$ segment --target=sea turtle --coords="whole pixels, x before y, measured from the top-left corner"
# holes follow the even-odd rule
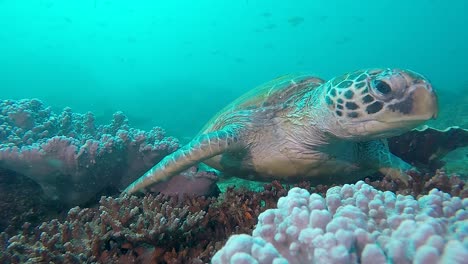
[[[429,81],[421,75],[410,70],[394,69],[367,69],[353,72],[334,78],[326,82],[318,77],[301,74],[292,74],[277,78],[250,91],[227,106],[209,121],[199,134],[189,143],[165,158],[125,189],[124,193],[133,193],[170,178],[198,163],[202,162],[224,173],[248,179],[264,181],[279,180],[285,182],[308,180],[318,183],[338,183],[351,182],[377,171],[398,177],[404,181],[409,180],[403,170],[412,168],[409,164],[389,152],[385,138],[401,134],[414,128],[426,121],[437,116],[438,110],[437,97]]]

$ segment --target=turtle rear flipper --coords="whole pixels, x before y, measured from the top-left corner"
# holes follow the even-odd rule
[[[228,151],[234,150],[241,147],[239,143],[238,136],[234,129],[230,129],[227,127],[222,130],[212,132],[198,136],[189,143],[166,157],[126,188],[123,193],[131,194],[146,188],[159,182],[165,181],[189,168],[197,163]]]

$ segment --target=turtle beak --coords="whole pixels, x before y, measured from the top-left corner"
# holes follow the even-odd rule
[[[437,97],[431,87],[428,83],[419,83],[411,86],[406,96],[396,103],[389,105],[389,109],[391,110],[382,115],[378,119],[379,121],[391,123],[406,121],[415,125],[415,126],[425,121],[437,118],[439,109]]]
[[[434,105],[434,109],[435,108],[434,112],[432,116],[432,120],[433,118],[434,120],[438,118],[439,111],[439,107],[437,95],[435,94],[433,90],[432,91],[433,99],[435,107]]]
[[[431,86],[426,84],[427,85],[417,85],[414,89],[411,95],[410,95],[413,100],[413,105],[412,109],[413,115],[423,117],[423,119],[433,119],[437,118],[439,109],[437,97],[433,90]]]

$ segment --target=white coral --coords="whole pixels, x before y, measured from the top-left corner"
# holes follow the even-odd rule
[[[212,263],[392,263],[465,263],[468,258],[468,214],[466,210],[468,199],[456,198],[435,189],[427,195],[417,199],[411,196],[397,195],[391,192],[381,192],[361,181],[356,184],[330,188],[325,198],[298,188],[291,189],[286,197],[280,198],[277,209],[270,209],[259,215],[259,221],[251,236],[245,235],[232,235],[226,245],[213,258]]]

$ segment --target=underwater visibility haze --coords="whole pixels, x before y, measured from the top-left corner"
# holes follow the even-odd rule
[[[155,1],[143,0],[0,0],[0,213],[0,263],[458,263],[465,263],[468,256],[468,81],[468,6],[464,0],[382,0],[378,1],[320,0]]]
[[[133,126],[148,129],[155,125],[162,126],[173,135],[192,138],[211,116],[240,95],[258,85],[281,75],[298,72],[309,72],[326,79],[354,70],[377,67],[408,68],[423,74],[431,80],[442,97],[446,94],[459,103],[466,104],[468,51],[466,45],[468,38],[466,4],[461,0],[447,2],[437,0],[331,1],[265,1],[261,0],[223,1],[152,1],[68,0],[64,1],[44,0],[19,1],[3,0],[0,4],[0,57],[1,65],[0,77],[2,98],[38,98],[58,109],[68,106],[79,112],[93,111],[99,120],[108,121],[115,111],[122,111],[130,117]],[[451,125],[458,125],[453,116],[445,115]],[[442,118],[446,108],[442,104]]]

